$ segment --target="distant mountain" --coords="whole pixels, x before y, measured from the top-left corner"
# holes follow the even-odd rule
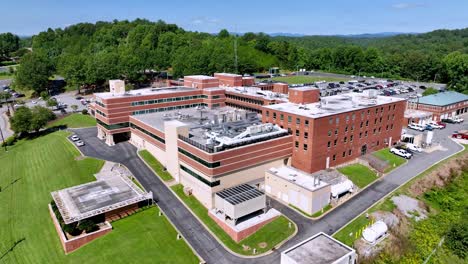
[[[295,37],[301,37],[306,36],[305,34],[297,33],[290,33],[278,32],[276,33],[266,33],[269,35],[273,37],[278,36]]]
[[[382,32],[378,33],[367,33],[359,34],[339,35],[334,35],[336,36],[348,38],[379,38],[390,37],[398,35],[414,35],[419,34],[421,33],[409,32],[411,33],[405,32]]]

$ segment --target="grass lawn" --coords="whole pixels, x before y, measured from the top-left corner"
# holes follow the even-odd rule
[[[333,207],[329,204],[327,205],[323,208],[323,211],[321,210],[313,214],[312,213],[312,217],[318,217],[325,213]]]
[[[327,77],[307,76],[289,76],[285,77],[276,77],[272,78],[272,80],[285,82],[289,84],[296,84],[311,83],[319,81],[336,82],[342,81],[346,81],[349,80],[345,78]]]
[[[237,243],[228,236],[223,229],[220,228],[216,222],[209,217],[207,209],[193,196],[186,196],[183,191],[183,187],[180,183],[171,187],[172,189],[185,203],[204,223],[225,245],[233,251],[245,255],[253,255],[253,248],[257,248],[257,254],[266,252],[293,234],[295,230],[295,225],[291,228],[288,227],[289,220],[283,216],[281,216],[263,227],[258,231],[252,235]],[[260,248],[258,244],[263,242],[267,242],[267,246],[264,248]],[[249,246],[250,250],[243,250],[243,245]]]
[[[338,171],[345,175],[355,184],[360,188],[363,188],[377,179],[377,175],[372,170],[365,166],[361,164],[352,164],[347,166],[339,168]]]
[[[445,162],[441,162],[441,163],[434,165],[415,177],[410,181],[403,185],[398,188],[394,193],[364,212],[358,217],[354,220],[349,223],[342,229],[333,236],[339,240],[348,245],[352,246],[352,245],[356,239],[355,234],[356,232],[369,223],[369,220],[365,218],[365,213],[371,213],[377,211],[386,211],[391,212],[396,207],[391,200],[392,197],[401,194],[407,194],[407,190],[414,182],[416,180],[426,175],[443,164]],[[461,152],[454,156],[447,160],[452,159],[464,154],[468,151],[467,145],[465,145],[465,149]],[[349,236],[350,233],[353,233],[353,235]],[[386,152],[390,154],[392,153]]]
[[[96,126],[96,119],[93,117],[89,115],[84,115],[80,113],[75,113],[69,115],[65,117],[54,121],[48,124],[48,127],[59,126],[65,125],[69,128],[73,128],[88,127]]]
[[[139,151],[139,154],[144,160],[160,178],[164,181],[169,181],[173,180],[173,178],[171,174],[165,170],[163,166],[151,153],[146,150],[143,150]]]
[[[0,80],[9,79],[13,79],[14,77],[14,75],[12,74],[0,74]]]
[[[394,154],[390,152],[388,148],[384,148],[384,149],[377,151],[373,153],[372,154],[381,160],[386,161],[387,161],[390,166],[385,170],[385,174],[391,171],[406,162],[406,159],[405,159]]]
[[[157,208],[152,208],[113,223],[114,229],[110,234],[96,240],[90,244],[67,256],[64,253],[48,212],[47,205],[52,199],[49,192],[95,180],[93,174],[99,171],[103,164],[103,161],[90,158],[78,159],[79,153],[76,149],[66,138],[68,132],[59,131],[31,140],[20,140],[6,152],[0,149],[0,185],[2,189],[0,196],[0,247],[0,254],[7,252],[16,240],[25,239],[1,259],[0,263],[124,263],[147,262],[151,259],[155,262],[164,263],[198,263],[198,259],[193,254],[183,240],[176,241],[176,234],[169,222],[162,217],[157,217]]]
[[[134,184],[138,186],[141,190],[145,191],[144,187],[138,182],[139,181],[134,178],[133,178],[131,179]]]

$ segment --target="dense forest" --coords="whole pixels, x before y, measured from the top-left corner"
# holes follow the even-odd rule
[[[146,82],[153,77],[151,73],[169,70],[175,78],[190,74],[211,74],[215,72],[229,72],[248,73],[263,72],[274,66],[293,71],[302,68],[351,74],[393,78],[406,78],[424,81],[448,82],[451,88],[468,93],[468,29],[456,30],[440,30],[424,34],[395,36],[382,38],[356,38],[313,36],[301,37],[271,37],[263,33],[246,33],[238,37],[223,29],[216,35],[212,34],[186,31],[174,24],[168,24],[162,21],[153,22],[141,19],[131,21],[119,21],[76,24],[62,29],[49,29],[32,37],[33,52],[24,56],[18,69],[16,80],[16,85],[40,91],[47,85],[47,76],[58,74],[65,77],[69,86],[76,87],[103,85],[108,79],[122,78],[135,85]]]

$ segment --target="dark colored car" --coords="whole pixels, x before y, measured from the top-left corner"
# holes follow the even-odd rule
[[[420,85],[422,86],[419,86],[420,89],[426,89],[426,86]]]
[[[445,123],[455,124],[454,123],[456,122],[454,120],[450,119],[442,119],[441,121]]]
[[[414,92],[414,89],[411,87],[410,86],[407,90],[410,92]]]

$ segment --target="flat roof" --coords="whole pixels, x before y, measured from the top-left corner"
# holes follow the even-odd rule
[[[188,76],[184,76],[184,78],[188,78],[202,80],[207,80],[218,79],[215,77],[204,75],[190,75]]]
[[[216,193],[216,195],[233,205],[236,205],[250,200],[265,195],[263,192],[252,186],[248,184],[240,184],[242,185],[235,186]]]
[[[309,190],[314,191],[322,188],[330,184],[320,179],[319,175],[310,174],[290,166],[283,166],[278,168],[270,168],[269,171],[270,173],[286,180],[299,186]]]
[[[181,86],[170,86],[172,87],[153,88],[151,87],[133,90],[127,91],[123,94],[114,94],[110,92],[95,93],[96,96],[104,99],[113,98],[118,98],[136,96],[154,95],[158,94],[175,93],[180,92],[195,91],[199,89]]]
[[[335,239],[329,236],[322,232],[320,232],[312,237],[282,252],[284,254],[299,264],[309,264],[313,263],[322,264],[333,263],[343,257],[351,253],[356,251]]]
[[[226,73],[222,72],[224,73],[215,73],[215,75],[227,76],[232,77],[242,77],[242,75],[238,74],[230,73]]]
[[[241,110],[231,107],[222,107],[210,109],[205,107],[193,107],[169,111],[152,113],[132,116],[133,118],[158,130],[164,133],[164,123],[167,121],[176,120],[189,127],[189,137],[185,141],[201,149],[211,153],[233,148],[288,135],[287,130],[283,129],[276,125],[270,124],[263,124],[258,113]]]
[[[276,110],[311,118],[318,118],[362,109],[407,100],[402,98],[384,96],[370,95],[365,90],[365,93],[349,93],[324,97],[321,97],[321,101],[319,102],[307,104],[297,104],[289,102],[272,105],[264,106],[267,109]]]
[[[313,86],[307,85],[306,86],[302,86],[294,87],[289,88],[289,89],[294,90],[306,91],[313,90],[320,90],[320,89]]]
[[[264,99],[271,100],[281,100],[285,102],[288,102],[288,95],[280,93],[276,93],[271,91],[263,90],[261,88],[257,87],[248,87],[242,86],[244,87],[224,87],[227,92],[237,93],[241,95],[247,95]]]
[[[152,199],[152,192],[148,193],[142,190],[133,183],[128,177],[128,175],[120,175],[121,170],[117,170],[113,173],[105,177],[100,177],[99,180],[52,192],[51,194],[66,224],[72,223],[84,219],[107,212],[148,199]]]
[[[466,101],[468,101],[468,95],[467,95],[453,91],[447,91],[445,92],[439,92],[439,93],[421,97],[418,99],[420,100],[416,99],[411,100],[411,102],[422,104],[440,106],[444,106],[458,103]]]
[[[419,110],[411,109],[407,109],[406,111],[405,109],[404,116],[406,118],[423,118],[432,116],[433,114],[430,112],[423,111]]]

